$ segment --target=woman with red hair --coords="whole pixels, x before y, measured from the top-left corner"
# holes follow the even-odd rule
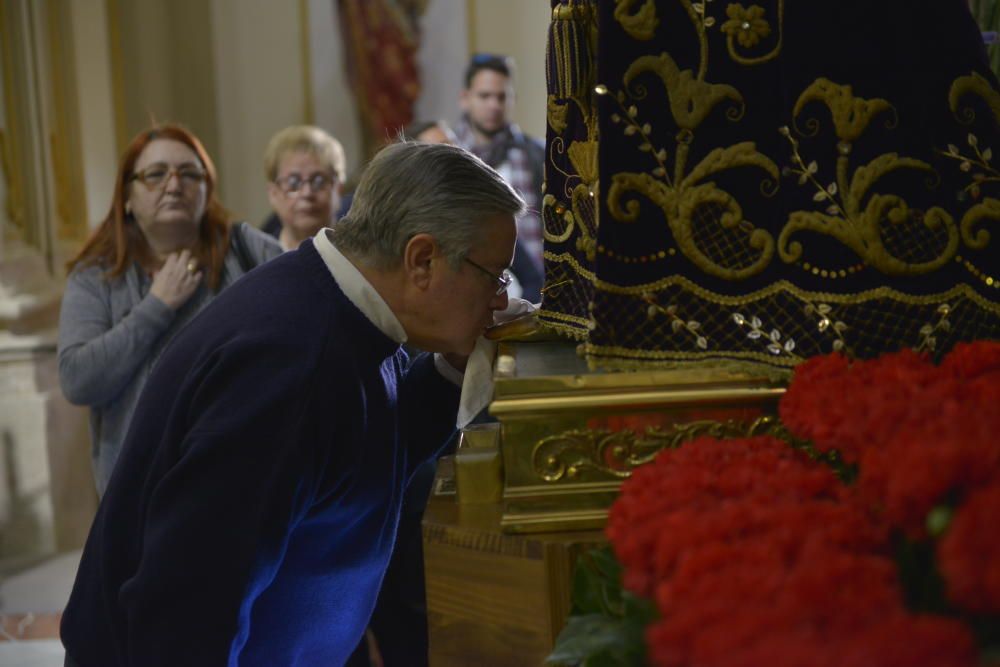
[[[92,456],[98,492],[103,495],[115,463],[136,402],[152,366],[173,334],[228,285],[258,264],[282,253],[275,240],[244,223],[235,225],[215,195],[216,169],[200,141],[186,129],[175,125],[162,125],[139,134],[128,146],[121,160],[109,213],[78,254],[68,263],[69,275],[60,317],[58,362],[61,387],[70,402],[91,407]]]

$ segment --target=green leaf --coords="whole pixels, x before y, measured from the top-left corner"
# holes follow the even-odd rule
[[[657,616],[654,603],[623,590],[621,583],[622,569],[609,545],[583,554],[577,562],[573,582],[573,610],[546,663],[571,665],[578,667],[610,667],[645,664],[644,629]]]
[[[620,619],[609,618],[598,613],[580,616],[571,616],[557,639],[556,644],[551,654],[546,659],[546,663],[558,663],[577,664],[583,662],[589,657],[601,651],[620,645],[622,638],[622,624]]]
[[[579,559],[573,578],[572,613],[577,614],[604,613],[621,606],[621,568],[609,546],[587,552]]]

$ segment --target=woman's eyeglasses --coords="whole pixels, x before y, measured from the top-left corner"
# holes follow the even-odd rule
[[[135,172],[130,179],[140,181],[147,189],[154,190],[165,186],[171,175],[175,174],[183,187],[195,187],[206,181],[207,175],[205,171],[191,165],[184,165],[175,168],[162,164],[154,164],[141,171]]]
[[[285,177],[276,179],[275,182],[285,194],[293,194],[298,193],[307,183],[313,192],[323,192],[330,189],[335,181],[328,175],[320,173],[315,173],[307,178],[297,174],[292,174]]]
[[[506,292],[513,281],[513,277],[508,269],[504,269],[499,276],[490,271],[486,268],[475,262],[467,257],[463,257],[464,260],[491,278],[497,285],[496,295],[498,296]]]

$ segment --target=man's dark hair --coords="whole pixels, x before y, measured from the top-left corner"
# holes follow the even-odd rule
[[[480,71],[485,69],[494,71],[508,78],[512,77],[513,65],[511,58],[507,56],[484,53],[477,53],[472,56],[467,67],[465,74],[465,89],[470,88],[473,79]]]
[[[400,140],[415,141],[423,133],[428,130],[436,127],[440,127],[440,121],[433,120],[431,121],[417,121],[410,124],[401,130],[401,135]]]

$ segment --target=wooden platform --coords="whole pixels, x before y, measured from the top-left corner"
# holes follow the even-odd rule
[[[460,505],[450,496],[433,496],[424,515],[424,551],[430,644],[430,664],[434,667],[502,666],[521,667],[541,664],[549,653],[569,611],[572,569],[579,554],[604,542],[601,531],[549,533],[522,535],[503,534],[500,527],[501,509],[498,504]]]

